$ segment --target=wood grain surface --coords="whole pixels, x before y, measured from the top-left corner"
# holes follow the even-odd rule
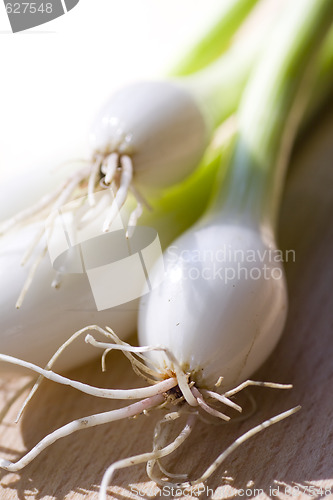
[[[165,462],[170,471],[189,472],[191,478],[197,477],[223,449],[242,433],[267,418],[299,404],[303,407],[299,413],[261,433],[239,448],[209,480],[199,498],[303,498],[333,497],[333,444],[333,405],[332,400],[333,378],[333,304],[332,295],[333,273],[333,109],[321,118],[303,139],[302,147],[294,158],[287,180],[280,218],[279,238],[281,249],[295,249],[296,261],[286,263],[290,303],[289,314],[283,337],[274,353],[254,378],[295,384],[292,391],[280,391],[258,388],[251,390],[258,404],[257,413],[244,422],[217,426],[198,422],[191,438]],[[153,411],[150,415],[81,431],[57,442],[19,473],[0,472],[0,499],[96,499],[105,468],[116,460],[151,449],[154,425],[162,414]],[[0,427],[0,455],[14,461],[32,447],[46,434],[75,418],[121,406],[121,404],[86,396],[70,388],[45,381],[18,425],[13,423],[23,397],[16,402]],[[141,384],[119,352],[108,357],[107,373],[101,373],[99,360],[70,373],[70,377],[100,386],[116,388],[134,387]],[[143,498],[176,498],[176,492],[162,492],[147,478],[144,465],[117,472],[109,490],[111,499],[137,498],[133,489],[139,489]],[[0,388],[1,407],[26,382],[27,377],[2,376]],[[313,488],[310,496],[309,485]]]

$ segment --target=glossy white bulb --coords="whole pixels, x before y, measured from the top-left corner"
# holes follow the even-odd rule
[[[258,229],[216,220],[216,222],[198,226],[182,235],[164,254],[166,269],[164,280],[159,287],[141,299],[139,314],[139,340],[141,345],[162,345],[170,349],[185,371],[189,372],[200,387],[211,386],[222,376],[224,390],[233,387],[249,377],[267,358],[274,348],[282,332],[287,310],[287,299],[285,279],[272,237],[263,234]],[[163,353],[151,353],[162,369],[170,364]]]
[[[97,116],[90,135],[92,150],[105,156],[113,152],[130,156],[133,162],[135,182],[150,187],[163,187],[172,185],[185,178],[198,164],[206,148],[209,137],[207,125],[199,106],[192,95],[183,85],[172,81],[156,81],[136,83],[122,88],[115,93]]]

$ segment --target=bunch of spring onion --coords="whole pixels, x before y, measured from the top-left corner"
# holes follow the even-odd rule
[[[0,301],[2,316],[0,340],[0,352],[28,360],[43,366],[61,343],[67,340],[72,332],[90,323],[111,324],[123,340],[136,330],[138,300],[101,311],[97,311],[89,281],[84,273],[66,274],[63,280],[63,269],[54,270],[47,255],[47,242],[44,237],[45,219],[50,212],[57,213],[56,207],[64,203],[69,224],[73,229],[72,239],[79,242],[82,231],[97,236],[101,234],[109,204],[114,198],[112,192],[96,183],[95,188],[101,190],[87,196],[89,185],[84,182],[78,183],[78,164],[68,164],[72,177],[64,181],[65,169],[50,173],[47,169],[21,174],[19,178],[0,186],[0,212],[7,222],[2,224],[2,230],[6,232],[0,239],[0,271],[3,290]],[[200,98],[200,105],[207,115],[209,109],[218,110],[222,123],[200,164],[193,163],[194,172],[183,181],[170,188],[149,190],[148,201],[152,210],[145,209],[141,218],[141,225],[155,228],[163,249],[195,222],[202,213],[208,202],[225,146],[234,130],[236,121],[232,114],[237,108],[245,84],[276,18],[265,19],[265,24],[248,38],[232,41],[232,36],[256,2],[247,0],[233,0],[215,25],[171,73],[173,77],[179,75],[177,82],[183,84]],[[332,79],[333,40],[332,33],[323,48],[314,75],[316,80],[306,121],[308,122],[329,92]],[[57,365],[58,370],[67,369],[83,363],[95,355],[93,351],[76,344],[74,349],[63,356]],[[126,203],[121,212],[125,227],[129,224],[130,214],[136,208],[133,196]],[[57,185],[61,194],[57,201],[51,202],[49,191]],[[24,208],[24,199],[29,205],[20,215],[16,214],[17,208]],[[73,198],[78,198],[78,206],[66,203]],[[88,200],[93,196],[97,202],[92,208]],[[220,105],[214,107],[213,95]],[[26,184],[33,185],[27,193]],[[15,198],[11,195],[14,188],[17,194]],[[136,186],[137,177],[132,179]],[[61,285],[60,291],[53,290]],[[15,302],[19,309],[14,311]],[[98,178],[104,178],[101,171]],[[145,195],[145,186],[141,186]],[[25,298],[24,307],[20,307]],[[197,91],[193,90],[196,83]]]
[[[66,346],[61,347],[46,369],[3,355],[0,360],[29,368],[44,377],[65,384],[97,397],[141,400],[121,409],[94,415],[73,421],[50,434],[15,464],[3,459],[0,464],[7,471],[19,471],[53,442],[78,430],[139,414],[172,400],[179,403],[179,409],[168,414],[160,423],[178,418],[183,412],[189,414],[185,427],[172,443],[165,445],[164,434],[155,433],[153,451],[117,462],[108,469],[102,481],[101,500],[106,498],[108,485],[117,469],[146,462],[148,476],[161,485],[171,484],[186,487],[205,481],[240,444],[265,428],[296,412],[300,407],[291,409],[264,422],[240,437],[215,460],[201,477],[184,482],[182,478],[168,473],[159,461],[179,447],[191,432],[200,409],[224,421],[231,420],[227,413],[216,408],[217,401],[240,412],[242,410],[232,397],[250,384],[281,388],[288,387],[248,379],[273,350],[283,330],[287,307],[286,285],[282,265],[269,257],[276,251],[276,221],[287,164],[292,144],[305,112],[318,70],[325,39],[333,19],[333,3],[329,0],[296,0],[284,13],[274,31],[247,84],[238,112],[237,129],[225,152],[223,174],[211,204],[199,221],[176,240],[165,252],[166,270],[164,279],[159,287],[141,300],[139,320],[139,347],[133,347],[119,339],[110,329],[104,330],[98,327],[88,327],[75,334],[75,338],[88,330],[96,330],[105,335],[107,342],[99,342],[90,334],[86,336],[86,342],[108,353],[112,349],[122,350],[130,359],[135,370],[151,382],[150,386],[132,390],[105,390],[79,383],[58,375],[51,370],[53,362]],[[228,280],[212,277],[223,244],[231,251],[224,266],[234,272]],[[251,252],[254,259],[243,261],[238,257]],[[244,269],[240,276],[235,275],[240,262]],[[196,278],[190,278],[194,269]],[[154,472],[157,466],[161,473]]]
[[[217,126],[223,121],[225,131],[232,130],[234,120],[225,121],[236,110],[243,88],[269,29],[271,20],[257,32],[250,44],[247,40],[232,41],[233,36],[255,4],[256,0],[233,0],[209,33],[203,37],[181,64],[170,72],[173,76],[163,81],[141,83],[119,90],[101,112],[92,130],[92,159],[82,168],[76,164],[66,166],[71,173],[67,179],[65,167],[51,175],[48,170],[28,172],[0,187],[0,213],[3,218],[0,257],[1,280],[4,291],[1,295],[2,325],[0,351],[44,365],[59,344],[66,340],[72,332],[92,322],[111,323],[123,339],[136,330],[138,300],[101,311],[97,311],[88,279],[84,273],[73,273],[65,267],[54,270],[48,257],[49,241],[45,236],[45,220],[51,233],[60,218],[64,217],[70,230],[72,247],[84,238],[100,237],[105,229],[115,225],[114,217],[125,202],[121,213],[125,227],[133,228],[142,210],[142,225],[156,228],[163,248],[194,222],[202,212],[209,198],[220,155],[220,148],[214,144],[200,163],[204,151]],[[84,362],[93,355],[90,350],[77,348],[63,357],[57,369],[67,368]],[[28,194],[29,205],[24,207],[27,184],[32,187]],[[71,247],[62,257],[70,259]],[[128,191],[132,191],[130,199],[125,203]],[[14,200],[11,194],[14,188],[17,194]],[[145,203],[152,207],[144,209]],[[175,183],[175,187],[164,188]]]

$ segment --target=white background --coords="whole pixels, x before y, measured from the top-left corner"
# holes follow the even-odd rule
[[[72,158],[85,157],[89,154],[89,127],[96,113],[107,99],[114,88],[126,82],[142,78],[159,77],[176,61],[177,57],[221,10],[221,0],[83,0],[67,14],[42,26],[12,35],[4,4],[0,2],[0,51],[1,55],[0,102],[0,171],[2,179],[22,169],[56,165],[61,162]]]

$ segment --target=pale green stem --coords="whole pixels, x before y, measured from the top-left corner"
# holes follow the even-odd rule
[[[223,184],[228,161],[226,150],[231,143],[230,136],[210,146],[199,168],[188,178],[178,185],[168,189],[159,195],[158,199],[150,199],[153,211],[144,211],[140,223],[154,228],[158,231],[163,248],[197,221],[206,209],[215,186]],[[320,106],[330,97],[333,84],[333,29],[331,29],[320,51],[319,57],[314,69],[314,82],[311,88],[311,96],[305,117],[301,125],[302,129],[307,126]],[[220,200],[224,200],[224,193],[220,191]],[[215,179],[219,170],[220,180]],[[221,161],[225,162],[221,169]],[[238,175],[242,176],[241,168]],[[230,85],[235,83],[228,80]],[[242,179],[238,182],[242,186]],[[220,210],[220,201],[217,208]],[[257,182],[254,177],[253,183]]]
[[[274,228],[287,164],[292,143],[305,107],[310,88],[308,84],[314,67],[315,58],[333,19],[333,0],[295,0],[287,8],[285,14],[275,29],[271,40],[267,41],[267,48],[247,86],[239,111],[239,130],[235,148],[230,167],[228,181],[223,184],[218,195],[214,210],[223,211],[224,216],[257,224],[270,228]]]
[[[204,67],[211,63],[223,53],[228,47],[235,33],[246,18],[258,0],[230,0],[227,2],[223,1],[224,6],[222,11],[214,25],[209,27],[207,33],[203,34],[202,38],[190,49],[188,53],[184,54],[181,59],[173,69],[169,71],[169,76],[186,76],[200,70]]]
[[[229,116],[236,111],[240,101],[242,93],[251,73],[253,67],[260,56],[262,50],[263,42],[267,34],[266,30],[260,30],[249,41],[241,40],[233,46],[215,62],[201,71],[183,80],[187,89],[191,90],[197,102],[200,103],[201,109],[205,116],[208,124],[211,129],[215,129]]]

